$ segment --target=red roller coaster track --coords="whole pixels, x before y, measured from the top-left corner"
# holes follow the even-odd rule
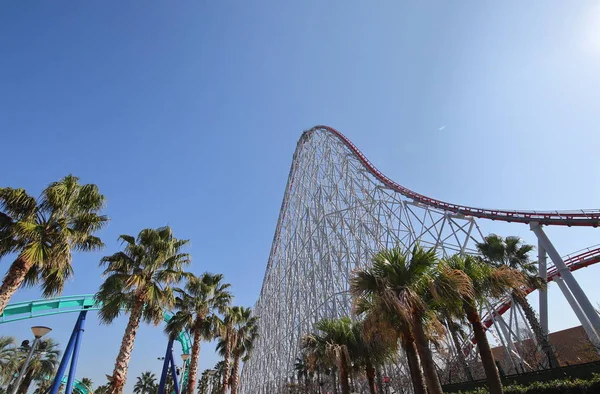
[[[486,209],[471,207],[449,203],[428,197],[415,192],[404,187],[393,181],[376,168],[356,146],[345,136],[335,129],[328,126],[320,125],[314,127],[306,132],[305,135],[317,130],[322,130],[330,132],[336,136],[348,146],[356,155],[370,172],[383,183],[390,188],[419,203],[432,207],[459,214],[480,218],[510,222],[526,223],[535,222],[544,225],[585,226],[597,227],[600,223],[600,210],[551,211],[529,211]]]
[[[359,159],[372,175],[391,189],[419,203],[446,211],[479,218],[509,222],[527,223],[536,222],[542,225],[581,226],[596,227],[600,224],[600,210],[552,211],[529,211],[484,209],[448,203],[422,195],[404,187],[393,181],[376,168],[356,146],[344,135],[330,126],[318,125],[307,131],[303,136],[304,137],[317,130],[323,130],[331,133],[341,140]],[[568,268],[572,271],[600,262],[600,247],[592,247],[565,257],[564,261]],[[501,315],[511,307],[511,300],[509,298],[501,301],[495,308],[494,312]],[[559,274],[555,267],[550,267],[548,271],[548,281],[553,281]],[[492,316],[486,315],[483,322],[487,330],[493,323]],[[527,289],[526,293],[530,294],[534,289]],[[476,343],[473,339],[471,343]]]
[[[600,246],[594,246],[564,257],[564,261],[571,272],[594,264],[600,262]],[[504,313],[511,307],[511,298],[506,298],[499,303],[495,307],[494,313],[502,315]],[[548,281],[554,281],[555,278],[560,276],[556,267],[550,267],[547,274],[548,278]],[[493,325],[493,321],[492,316],[486,315],[483,319],[483,324],[486,329]],[[535,289],[526,289],[526,295],[532,293]],[[476,343],[474,339],[472,343]]]

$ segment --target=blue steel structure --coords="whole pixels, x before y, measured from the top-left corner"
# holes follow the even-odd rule
[[[86,320],[87,312],[99,310],[101,305],[96,303],[92,294],[59,297],[14,303],[8,305],[0,316],[0,325],[21,320],[59,314],[79,312],[78,318],[60,363],[57,373],[50,390],[49,394],[57,394],[61,384],[66,384],[65,393],[72,393],[74,387],[80,394],[88,394],[90,390],[75,378],[76,368]],[[161,384],[162,390],[158,394],[164,394],[164,384],[166,380],[166,373],[170,364],[175,384],[175,394],[180,394],[180,387],[184,387],[187,381],[189,360],[184,362],[181,386],[177,377],[173,354],[173,340],[179,341],[183,354],[189,354],[191,349],[191,341],[188,332],[181,332],[177,337],[169,340],[163,367],[164,382],[161,375]],[[165,322],[169,321],[172,315],[164,311],[163,316]],[[69,373],[65,376],[66,368],[70,364]]]

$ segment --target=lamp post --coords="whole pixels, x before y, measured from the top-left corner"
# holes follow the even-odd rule
[[[31,329],[33,333],[35,338],[27,357],[20,371],[12,390],[12,394],[16,394],[26,372],[36,347],[41,337],[53,330],[49,327],[41,326],[32,326]]]

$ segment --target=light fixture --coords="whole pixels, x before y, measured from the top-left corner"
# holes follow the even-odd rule
[[[13,385],[12,394],[16,394],[18,390],[25,375],[33,354],[40,339],[42,337],[53,330],[49,327],[43,326],[35,326],[30,328],[31,329],[35,337],[34,341],[30,349],[26,359],[19,373],[15,383]]]
[[[181,354],[181,357],[184,362],[185,362],[190,358],[190,354],[184,353],[185,354]]]
[[[34,326],[30,328],[36,338],[40,338],[49,333],[52,329],[48,327],[44,326]]]

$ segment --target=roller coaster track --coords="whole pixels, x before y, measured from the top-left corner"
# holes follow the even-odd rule
[[[563,259],[570,271],[575,271],[600,262],[600,246],[596,245],[597,246],[590,247],[566,256]],[[508,311],[512,304],[512,301],[510,297],[506,297],[496,304],[494,308],[494,314],[501,315]],[[548,269],[548,281],[554,281],[555,278],[560,276],[556,267],[553,266]],[[483,324],[486,329],[493,325],[493,318],[489,314],[484,316],[483,320]],[[525,291],[525,294],[528,295],[536,290],[528,287]],[[476,343],[474,339],[471,342]]]
[[[328,126],[320,125],[313,128],[302,136],[307,139],[309,132],[320,129],[328,131],[335,135],[348,146],[348,147],[360,160],[369,171],[385,185],[418,203],[458,214],[479,218],[509,222],[527,223],[536,222],[542,225],[585,226],[597,227],[600,223],[600,210],[547,211],[503,210],[477,208],[449,203],[428,197],[413,191],[393,181],[376,168],[356,146],[345,136],[335,129]]]
[[[96,303],[93,294],[80,295],[57,297],[49,299],[43,299],[14,303],[8,305],[0,316],[0,324],[10,323],[15,321],[59,314],[80,312],[84,310],[91,311],[96,311],[101,308],[101,304]],[[180,343],[183,354],[190,354],[191,348],[191,340],[188,333],[181,332],[176,339]],[[78,381],[75,381],[75,387],[81,394],[88,394],[87,388]],[[167,322],[171,319],[172,315],[164,311],[163,316],[164,321]],[[185,382],[187,377],[187,370],[186,368],[182,382]]]
[[[368,170],[372,174],[388,187],[414,201],[428,206],[463,215],[498,221],[524,223],[536,222],[543,225],[580,226],[586,226],[597,227],[600,223],[600,210],[549,211],[502,210],[477,208],[449,203],[428,197],[413,191],[393,181],[376,168],[368,159],[347,137],[337,130],[328,126],[320,125],[313,128],[308,132],[316,130],[325,130],[331,132],[347,145],[350,150],[356,155]],[[596,263],[600,261],[600,247],[591,247],[564,257],[564,262],[572,272]],[[512,303],[511,298],[507,297],[499,302],[495,307],[494,313],[500,315],[508,311]],[[547,281],[553,281],[559,274],[557,269],[553,266],[548,268]],[[493,325],[493,317],[487,314],[482,321],[486,329]],[[535,290],[529,288],[524,291],[528,295]]]
[[[600,210],[544,211],[485,209],[449,203],[417,193],[393,181],[376,168],[350,140],[336,129],[320,125],[307,130],[301,135],[294,153],[261,290],[254,310],[261,319],[259,338],[252,356],[244,366],[242,376],[242,394],[269,394],[283,390],[285,380],[294,375],[293,365],[298,352],[298,344],[303,335],[312,331],[316,322],[324,318],[334,318],[350,314],[352,308],[348,285],[353,271],[367,266],[375,251],[395,246],[408,250],[417,242],[427,248],[435,248],[439,255],[445,257],[460,253],[477,254],[476,244],[483,238],[476,219],[528,224],[544,226],[566,226],[597,227],[600,223]],[[600,247],[569,256],[564,260],[571,271],[600,261]],[[402,366],[390,365],[385,367],[388,376],[403,374]],[[502,314],[510,308],[506,300],[499,300],[498,314]],[[553,280],[558,273],[551,265],[548,279]],[[492,323],[491,318],[485,317],[488,328]]]

